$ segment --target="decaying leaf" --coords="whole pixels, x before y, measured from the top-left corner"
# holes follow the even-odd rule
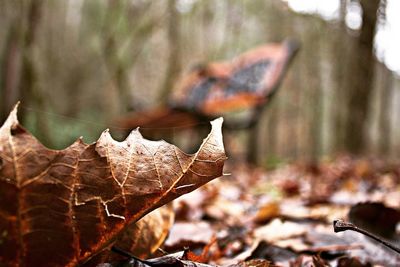
[[[19,124],[17,118],[17,108],[13,109],[0,131],[0,261],[8,266],[72,266],[86,262],[117,238],[119,233],[151,211],[221,175],[225,157],[221,132],[222,118],[212,122],[212,129],[195,154],[191,155],[186,154],[174,146],[162,141],[150,141],[143,138],[138,130],[133,130],[124,142],[114,141],[106,129],[95,144],[86,144],[80,139],[64,150],[51,150],[46,148]]]
[[[395,237],[397,224],[400,222],[400,211],[396,209],[386,206],[382,203],[378,202],[367,202],[363,203],[359,203],[351,207],[349,214],[349,220],[356,225],[382,237],[391,238]]]
[[[135,223],[129,225],[109,247],[105,249],[89,260],[84,266],[96,266],[105,262],[118,262],[126,259],[126,257],[111,250],[113,246],[119,250],[129,253],[140,259],[147,259],[163,244],[169,233],[174,221],[174,212],[171,203],[170,203],[151,212]]]
[[[279,203],[272,201],[262,205],[256,214],[253,220],[257,223],[264,223],[269,221],[274,218],[279,216],[280,214],[280,208]]]
[[[116,242],[115,246],[126,251],[130,251],[135,256],[142,259],[146,259],[158,249],[166,239],[174,221],[174,214],[172,206],[168,204],[153,211],[145,216],[133,225],[129,226],[127,230],[123,232]]]
[[[208,222],[202,221],[198,221],[193,223],[181,222],[176,222],[170,230],[170,235],[166,241],[164,245],[168,248],[172,248],[181,249],[186,246],[192,248],[200,243],[203,246],[209,243],[215,233],[211,226]]]
[[[97,267],[112,267],[116,266],[139,267],[216,267],[219,265],[211,265],[203,263],[192,261],[185,258],[186,251],[177,252],[160,257],[147,260],[131,259],[121,262],[117,264],[107,263],[97,265]],[[274,267],[271,263],[266,260],[259,259],[255,260],[243,261],[236,264],[224,265],[227,267]]]

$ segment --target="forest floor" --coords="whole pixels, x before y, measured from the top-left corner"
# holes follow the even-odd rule
[[[263,259],[268,261],[268,265],[250,264],[246,266],[400,266],[400,254],[357,232],[349,231],[334,233],[333,221],[338,218],[356,225],[390,242],[396,246],[399,241],[396,227],[400,219],[400,164],[379,159],[354,158],[347,156],[341,156],[332,161],[315,164],[294,163],[269,171],[243,164],[229,162],[225,168],[226,175],[177,200],[174,204],[176,217],[168,238],[162,248],[165,252],[170,253],[187,248],[192,252],[190,259],[212,265],[228,266],[253,259]]]

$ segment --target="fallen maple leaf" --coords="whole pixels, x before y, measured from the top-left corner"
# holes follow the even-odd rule
[[[151,211],[221,175],[225,158],[221,129],[222,119],[213,120],[210,134],[205,138],[197,153],[189,155],[164,141],[152,141],[144,139],[138,130],[133,130],[124,142],[114,141],[108,131],[104,131],[96,143],[86,144],[80,139],[64,150],[50,150],[45,147],[19,124],[17,118],[17,106],[0,129],[0,261],[7,266],[72,266],[85,263],[115,240],[122,231]]]
[[[170,203],[155,210],[145,216],[121,234],[115,244],[115,246],[126,251],[129,251],[138,258],[145,259],[152,255],[163,243],[166,239],[174,222],[174,213],[172,205]]]
[[[167,237],[174,222],[174,212],[172,203],[169,203],[151,212],[136,222],[128,226],[118,237],[115,241],[110,244],[107,248],[103,250],[84,264],[84,266],[97,266],[106,263],[118,262],[126,260],[126,256],[120,253],[113,251],[113,249],[127,253],[128,253],[139,259],[147,259],[162,245]]]

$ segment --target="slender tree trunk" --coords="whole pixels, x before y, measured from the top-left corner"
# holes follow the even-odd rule
[[[322,143],[322,118],[323,108],[322,89],[322,85],[320,77],[320,68],[319,64],[321,60],[320,53],[320,42],[319,38],[318,38],[321,34],[320,30],[313,29],[308,32],[316,34],[310,34],[310,39],[314,41],[310,45],[308,52],[313,53],[307,56],[308,66],[307,70],[309,71],[308,75],[309,79],[309,97],[310,101],[309,110],[311,119],[310,124],[310,137],[309,141],[310,151],[310,162],[316,163],[321,155]]]
[[[111,0],[108,2],[109,10],[107,13],[107,17],[105,21],[104,30],[105,35],[104,38],[103,52],[107,67],[108,70],[111,77],[111,85],[106,88],[106,90],[114,89],[114,92],[117,96],[117,105],[112,107],[111,113],[114,114],[122,112],[126,112],[130,105],[129,100],[130,99],[127,76],[125,67],[118,55],[118,41],[116,37],[116,33],[115,24],[120,18],[124,9],[123,2]],[[111,96],[113,92],[107,92],[106,94]]]
[[[9,30],[5,47],[1,62],[1,70],[0,87],[1,91],[0,104],[0,124],[6,119],[13,105],[15,104],[17,95],[18,71],[19,51],[19,47],[18,26],[11,26]]]
[[[344,79],[346,71],[351,71],[346,68],[347,64],[346,63],[348,59],[349,49],[349,41],[354,40],[347,36],[346,35],[347,28],[345,23],[345,19],[347,4],[346,0],[340,0],[339,23],[338,27],[332,35],[333,39],[331,43],[332,45],[332,61],[336,63],[333,68],[334,84],[334,98],[335,104],[332,105],[331,114],[332,112],[333,129],[334,133],[332,136],[333,152],[341,152],[344,148],[345,117],[347,113],[346,96],[345,79]]]
[[[383,72],[382,77],[383,75],[383,83],[382,88],[380,108],[379,121],[379,150],[380,154],[387,157],[390,153],[391,127],[391,106],[393,94],[393,73],[384,66],[382,66]]]
[[[261,148],[258,149],[270,159],[274,159],[279,154],[278,150],[279,146],[278,130],[281,125],[280,121],[282,105],[279,98],[282,98],[282,94],[279,87],[277,94],[270,100],[272,101],[266,104],[268,105],[264,110],[264,117],[262,114],[261,119],[265,118],[266,122],[264,125],[261,121],[258,127],[253,131],[261,131],[257,128],[264,127],[265,136],[261,135],[261,133],[249,133],[249,139],[254,138],[251,136],[256,136],[261,139],[262,138],[266,139],[265,142],[265,150]],[[281,42],[286,37],[284,32],[288,28],[287,26],[290,18],[282,17],[281,11],[276,1],[266,1],[265,3],[266,15],[261,17],[265,26],[264,31],[265,34],[271,42]],[[256,146],[263,143],[262,140],[258,140],[254,146]],[[258,157],[255,162],[259,161]],[[259,9],[263,11],[263,8]]]
[[[352,66],[350,75],[352,76],[348,81],[349,88],[348,89],[349,94],[348,99],[348,108],[349,112],[347,116],[345,139],[345,146],[348,151],[355,154],[360,154],[365,150],[366,140],[367,118],[369,110],[369,106],[370,98],[373,87],[374,62],[373,51],[373,43],[377,18],[377,12],[380,0],[360,0],[363,12],[362,17],[363,21],[361,29],[353,55],[351,66]]]
[[[168,23],[168,44],[170,53],[169,55],[168,64],[163,84],[162,85],[160,96],[160,101],[164,103],[166,102],[171,91],[181,71],[181,62],[180,31],[180,17],[179,13],[176,8],[176,0],[168,0],[168,12],[169,16]]]
[[[278,140],[277,136],[279,121],[280,110],[280,106],[279,99],[272,99],[273,103],[269,103],[270,106],[266,108],[266,112],[268,112],[267,116],[266,133],[266,147],[267,151],[266,153],[269,158],[273,158],[277,156],[278,152]]]
[[[46,112],[46,100],[42,90],[39,85],[38,76],[38,68],[34,57],[37,38],[37,34],[42,17],[43,1],[41,0],[32,0],[30,3],[27,15],[27,25],[25,32],[23,43],[20,90],[22,105],[28,105],[33,107],[42,112]],[[36,119],[35,124],[36,136],[44,143],[51,146],[52,142],[49,134],[48,119],[44,116],[39,116],[44,113],[37,113],[35,117]],[[22,109],[19,112],[19,117],[21,121],[26,122],[26,110]]]
[[[247,161],[250,163],[257,165],[259,160],[259,151],[260,153],[259,141],[260,135],[259,137],[260,132],[259,127],[260,123],[257,123],[249,129],[247,131],[247,135],[248,141],[247,143],[248,147],[246,148],[247,154]]]
[[[34,48],[38,27],[41,17],[41,8],[42,2],[39,0],[37,1],[31,1],[28,12],[27,16],[27,25],[23,39],[22,50],[21,82],[21,88],[20,90],[21,100],[24,105],[28,105],[32,103],[35,95],[35,88],[37,80],[37,72],[33,56],[34,52]],[[25,120],[25,111],[21,110],[19,114],[20,119],[23,121]]]

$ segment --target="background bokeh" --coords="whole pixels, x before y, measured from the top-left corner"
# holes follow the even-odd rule
[[[323,1],[308,1],[251,0],[214,1],[184,0],[152,1],[148,0],[68,0],[64,1],[46,0],[0,0],[0,121],[4,120],[14,104],[21,99],[19,116],[24,125],[49,147],[60,148],[67,146],[80,136],[87,142],[94,142],[105,128],[109,128],[117,139],[128,129],[120,129],[114,121],[131,111],[138,111],[155,106],[164,101],[180,77],[196,64],[218,60],[226,60],[263,43],[281,41],[289,36],[301,41],[301,48],[278,93],[265,111],[260,128],[260,163],[269,166],[282,161],[298,159],[319,159],[347,151],[389,157],[400,157],[400,83],[398,73],[400,60],[393,45],[397,42],[389,19],[396,11],[395,0],[337,0]],[[376,33],[371,50],[369,43],[363,42],[363,14],[377,14],[372,26]],[[360,65],[360,60],[367,57],[372,52],[372,60]],[[373,70],[365,76],[364,65]]]

